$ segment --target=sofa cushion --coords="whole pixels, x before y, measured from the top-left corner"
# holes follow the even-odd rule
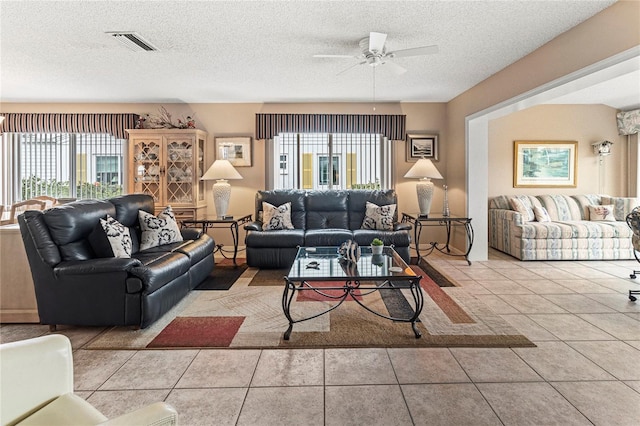
[[[365,217],[362,223],[361,229],[380,230],[393,230],[394,221],[393,219],[396,209],[396,204],[391,204],[383,206],[379,206],[367,201],[366,206]]]
[[[381,231],[377,230],[365,230],[361,229],[353,231],[353,239],[360,245],[368,246],[374,238],[378,238],[382,240],[386,246],[393,245],[397,247],[408,247],[411,240],[410,232]]]
[[[320,229],[349,229],[348,212],[348,200],[349,196],[347,191],[339,190],[320,190],[308,192],[305,200],[306,216],[305,230]]]
[[[54,243],[58,246],[62,260],[88,260],[95,256],[87,238],[101,218],[105,218],[107,214],[112,215],[116,214],[114,207],[109,201],[95,200],[81,200],[73,203],[61,205],[43,212],[44,221]]]
[[[305,231],[301,229],[294,229],[290,230],[257,231],[248,232],[245,239],[245,243],[247,247],[274,248],[287,248],[299,246],[304,246],[305,241],[304,239]]]
[[[614,205],[595,205],[593,206],[589,206],[589,217],[591,221],[616,221],[614,214]]]
[[[370,202],[379,206],[383,206],[391,204],[397,204],[397,197],[395,191],[391,189],[389,190],[355,190],[349,191],[348,205],[349,217],[349,225],[348,229],[354,230],[361,229],[364,220],[366,208],[366,203]],[[393,219],[394,223],[398,221],[398,212],[396,208]]]
[[[288,202],[291,202],[291,221],[295,229],[304,229],[306,222],[305,199],[305,190],[273,190],[271,191],[259,191],[256,193],[255,206],[256,219],[261,222],[263,218],[262,203],[267,202],[274,206],[278,206]]]
[[[534,212],[536,221],[541,222],[549,222],[552,220],[551,219],[546,209],[543,207],[536,206],[533,210]]]
[[[606,205],[613,205],[614,209],[614,216],[616,220],[621,221],[625,221],[627,216],[635,207],[640,206],[640,199],[633,197],[613,197],[603,196],[602,199],[601,204]]]
[[[537,197],[540,201],[542,205],[547,210],[552,221],[573,221],[588,220],[584,210],[579,204],[575,198],[567,195],[541,195]]]
[[[129,229],[120,223],[114,218],[108,215],[107,215],[106,219],[100,219],[100,225],[107,238],[113,257],[124,258],[130,258],[132,253],[132,240],[129,231]]]
[[[157,217],[143,210],[139,210],[139,220],[142,231],[142,235],[140,245],[140,250],[142,251],[149,248],[171,243],[175,242],[184,241],[181,234],[171,207],[167,206]]]
[[[344,229],[310,229],[305,232],[304,246],[310,247],[329,246],[339,246],[346,241],[352,239],[353,235],[352,231]]]
[[[131,256],[143,262],[143,266],[135,267],[131,268],[131,273],[141,279],[143,283],[145,293],[151,293],[161,287],[173,280],[188,272],[191,265],[190,259],[185,254],[177,252],[169,253],[150,253],[146,251],[142,251]]]
[[[266,231],[273,230],[294,229],[294,227],[291,221],[291,202],[285,203],[277,207],[267,202],[262,202],[262,209],[263,214],[262,221],[262,230]]]
[[[529,199],[525,196],[514,196],[509,199],[510,205],[512,209],[521,214],[524,222],[529,222],[535,220],[535,216],[532,205]]]

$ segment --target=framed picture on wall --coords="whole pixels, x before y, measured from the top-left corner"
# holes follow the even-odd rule
[[[565,188],[577,188],[577,141],[514,141],[514,187],[521,187],[544,188],[548,187]]]
[[[240,137],[216,137],[215,139],[216,159],[226,159],[235,167],[248,167],[252,166],[252,145],[251,147],[252,137],[238,136]]]
[[[417,162],[419,158],[424,158],[438,161],[438,135],[434,134],[407,134],[406,153],[406,162]]]

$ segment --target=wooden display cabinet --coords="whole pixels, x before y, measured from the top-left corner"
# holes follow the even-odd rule
[[[156,214],[169,204],[172,208],[178,221],[205,219],[207,205],[204,190],[204,182],[200,180],[205,170],[205,147],[208,133],[195,129],[132,129],[127,131],[129,135],[128,182],[129,193],[144,193],[153,196],[155,204]]]

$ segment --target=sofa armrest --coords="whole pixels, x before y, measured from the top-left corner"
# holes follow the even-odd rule
[[[247,231],[261,231],[262,229],[262,222],[256,221],[252,221],[254,222],[249,223],[244,226],[244,229]]]
[[[161,402],[157,402],[134,411],[106,421],[99,425],[118,426],[141,425],[166,426],[173,426],[178,424],[178,413],[171,405]]]
[[[405,222],[401,222],[399,223],[395,223],[393,226],[393,230],[396,231],[405,231],[403,230],[409,231],[412,229],[412,225],[409,223]]]
[[[200,238],[203,234],[202,230],[195,228],[184,228],[180,231],[183,238],[183,239],[188,240],[196,240]]]
[[[59,277],[75,275],[98,274],[103,274],[117,272],[130,271],[136,267],[142,266],[141,260],[130,258],[113,258],[101,258],[79,261],[67,261],[59,263],[54,269],[55,275]]]

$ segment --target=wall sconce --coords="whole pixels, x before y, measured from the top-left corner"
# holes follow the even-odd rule
[[[600,142],[596,142],[592,144],[594,152],[594,154],[602,156],[606,156],[611,154],[611,147],[614,143],[606,140]]]

